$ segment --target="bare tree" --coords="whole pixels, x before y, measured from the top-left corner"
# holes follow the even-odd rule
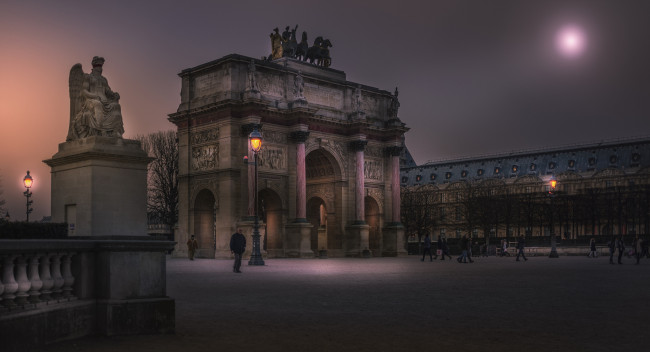
[[[150,219],[169,226],[173,229],[178,217],[178,163],[179,159],[177,134],[174,130],[157,132],[144,136],[135,137],[141,142],[143,148],[148,155],[154,159],[148,166],[148,192],[147,209]]]

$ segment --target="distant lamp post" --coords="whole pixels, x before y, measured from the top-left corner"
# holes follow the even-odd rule
[[[29,215],[33,210],[30,205],[34,202],[29,198],[32,196],[32,192],[30,192],[30,188],[32,187],[33,183],[33,179],[30,175],[30,171],[28,170],[26,175],[23,180],[26,190],[23,194],[25,195],[26,199],[26,221],[29,222]]]
[[[556,191],[557,181],[553,175],[549,182],[549,186],[550,186],[548,194],[549,200],[549,223],[550,231],[551,247],[551,251],[548,258],[560,258],[557,252],[556,243],[556,238],[554,230],[553,211],[554,213],[554,199],[556,195]]]
[[[249,139],[252,150],[254,154],[254,160],[252,164],[254,165],[254,213],[253,244],[252,253],[248,265],[265,265],[261,254],[260,245],[259,221],[258,210],[258,153],[261,149],[262,145],[262,135],[256,128],[249,134]],[[244,161],[247,164],[251,164],[245,156]]]

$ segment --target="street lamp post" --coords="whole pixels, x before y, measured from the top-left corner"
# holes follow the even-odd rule
[[[29,215],[33,210],[30,205],[34,202],[29,198],[32,196],[32,192],[30,191],[30,187],[31,189],[33,183],[33,179],[30,175],[30,171],[28,170],[26,175],[23,180],[26,191],[22,193],[25,195],[26,199],[26,221],[29,222]]]
[[[549,183],[550,187],[548,194],[550,206],[549,204],[549,220],[551,243],[551,250],[548,258],[560,258],[557,252],[556,243],[556,238],[554,230],[553,214],[554,210],[554,200],[556,192],[557,181],[553,175]]]
[[[264,261],[261,254],[260,245],[259,221],[258,210],[258,154],[261,149],[262,143],[262,135],[256,128],[250,133],[249,138],[250,144],[254,154],[254,160],[252,164],[254,165],[254,213],[253,242],[252,254],[247,265],[265,265]],[[245,163],[249,164],[246,157],[245,158]]]

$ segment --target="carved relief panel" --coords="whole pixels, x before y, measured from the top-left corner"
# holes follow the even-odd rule
[[[217,168],[219,164],[219,160],[218,156],[219,152],[219,148],[218,144],[210,144],[212,145],[207,145],[192,147],[192,159],[191,163],[193,171],[199,171],[212,170]]]
[[[379,159],[364,159],[364,175],[366,180],[372,180],[381,181],[383,178],[383,174],[382,161]]]
[[[287,152],[286,147],[265,146],[258,154],[258,165],[261,169],[280,170],[287,170]]]

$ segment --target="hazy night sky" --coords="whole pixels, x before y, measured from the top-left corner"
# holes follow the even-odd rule
[[[259,58],[270,53],[269,33],[276,27],[299,24],[298,32],[307,31],[310,44],[317,35],[331,39],[332,68],[346,71],[348,80],[390,91],[399,86],[401,107],[398,115],[412,130],[407,133],[407,144],[417,163],[438,159],[650,135],[650,48],[648,44],[650,0],[525,1],[478,0],[420,1],[192,1],[60,1],[0,0],[0,173],[4,197],[13,220],[25,220],[22,179],[29,168],[34,178],[34,220],[50,214],[50,173],[42,160],[51,158],[67,134],[69,119],[68,77],[71,66],[80,62],[88,74],[92,56],[105,56],[104,74],[113,90],[120,93],[126,137],[174,128],[167,120],[167,114],[175,112],[180,101],[180,71],[233,53]],[[580,29],[585,36],[582,55],[566,56],[557,47],[556,34],[568,25]]]

